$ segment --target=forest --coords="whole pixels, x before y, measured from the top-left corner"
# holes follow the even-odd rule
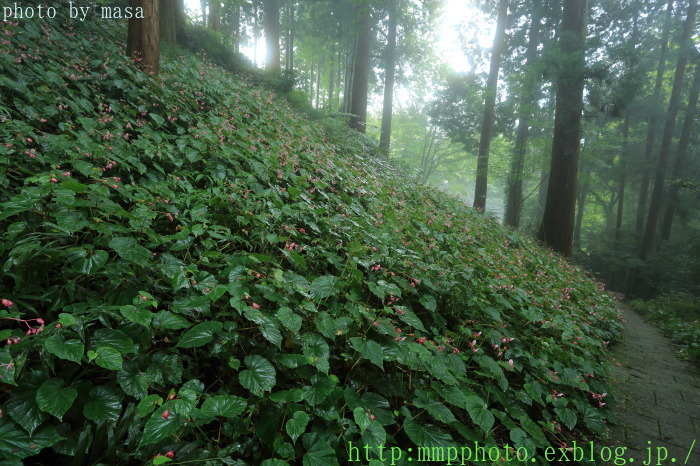
[[[644,436],[658,443],[657,461],[692,461],[700,420],[697,404],[700,356],[700,32],[696,0],[97,0],[3,2],[0,43],[0,463],[98,465],[156,464],[302,465],[515,464],[626,464],[652,457]],[[632,399],[649,397],[648,418],[631,418]],[[680,392],[662,379],[691,380]],[[648,347],[634,346],[636,335],[651,335]],[[641,370],[648,388],[634,383]],[[655,355],[661,345],[670,359]],[[670,392],[671,408],[660,400]]]

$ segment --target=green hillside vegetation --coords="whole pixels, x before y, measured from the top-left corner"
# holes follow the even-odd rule
[[[68,20],[3,22],[0,35],[0,141],[0,410],[0,458],[37,464],[128,464],[174,460],[192,464],[347,465],[357,445],[364,465],[367,445],[371,455],[403,452],[396,464],[408,464],[408,447],[498,446],[505,458],[507,444],[545,464],[543,449],[603,435],[611,415],[606,356],[607,344],[618,336],[622,325],[614,301],[586,274],[526,238],[363,151],[367,143],[332,119],[323,127],[290,110],[286,100],[189,53],[164,58],[157,80],[138,72],[123,54],[124,29],[98,21],[66,26]]]

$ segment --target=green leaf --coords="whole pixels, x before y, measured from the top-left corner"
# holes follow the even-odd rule
[[[109,260],[109,256],[107,252],[102,250],[97,250],[93,252],[86,251],[85,255],[76,260],[73,264],[82,274],[91,275],[101,269]]]
[[[553,408],[557,416],[566,427],[570,430],[574,428],[577,422],[577,418],[576,414],[572,409],[566,408]]]
[[[191,325],[185,318],[175,314],[169,311],[159,311],[153,318],[153,324],[155,328],[166,330],[177,330],[190,327]]]
[[[288,420],[285,426],[286,431],[291,438],[294,444],[296,441],[304,432],[309,421],[309,417],[308,414],[302,411],[298,411],[294,413],[292,418]]]
[[[322,403],[335,388],[338,382],[338,378],[333,375],[329,376],[318,374],[314,374],[311,379],[311,386],[304,386],[301,391],[303,395],[303,399],[307,401],[312,407]]]
[[[110,421],[115,424],[119,419],[122,408],[121,397],[118,390],[109,386],[99,386],[93,388],[90,392],[90,397],[93,401],[86,403],[83,408],[83,413],[85,417],[97,423],[105,420]]]
[[[362,407],[358,407],[353,410],[353,417],[355,422],[358,426],[362,433],[368,427],[372,421],[369,410]]]
[[[50,414],[56,417],[60,420],[65,413],[72,405],[78,394],[77,390],[71,387],[63,388],[64,380],[61,378],[53,378],[47,380],[41,384],[36,393],[36,400],[38,405],[41,410]]]
[[[289,466],[289,463],[283,460],[277,459],[266,459],[261,463],[261,466]]]
[[[430,295],[423,295],[419,300],[419,301],[427,311],[434,311],[437,309],[437,305],[436,301],[434,297]]]
[[[302,466],[334,466],[339,464],[335,452],[326,441],[321,440],[317,440],[310,445],[307,446],[306,438],[311,434],[306,434],[303,439],[305,440],[304,444],[307,448],[302,461]]]
[[[352,337],[350,341],[355,350],[360,352],[364,358],[369,360],[383,370],[383,361],[384,357],[383,350],[379,344],[372,340],[364,340],[358,337]]]
[[[303,354],[308,358],[308,362],[316,367],[321,371],[328,374],[329,366],[328,359],[330,355],[329,347],[324,338],[317,334],[311,333],[307,333],[302,336]]]
[[[515,428],[515,429],[510,430],[510,438],[516,448],[520,445],[527,436],[526,432],[523,430],[519,428]]]
[[[135,306],[131,305],[127,305],[120,308],[120,312],[124,318],[130,321],[148,328],[154,313],[146,309],[139,308]]]
[[[8,401],[6,405],[6,410],[10,417],[27,431],[31,436],[40,424],[50,416],[41,410],[36,400],[36,396],[38,385],[26,383],[34,380],[23,381],[17,390],[12,390]],[[40,373],[34,373],[28,378],[43,380]]]
[[[289,442],[285,442],[283,436],[278,436],[275,440],[273,445],[274,449],[278,454],[282,456],[290,459],[294,457],[294,450],[293,446]]]
[[[302,320],[301,316],[294,314],[291,309],[284,307],[278,310],[276,315],[278,319],[282,324],[286,328],[295,334],[298,333],[301,328],[302,324]]]
[[[247,408],[247,401],[243,398],[231,395],[217,395],[205,400],[200,409],[201,415],[206,418],[223,417],[232,417],[239,416]]]
[[[193,412],[197,405],[199,398],[200,392],[183,386],[177,394],[177,398],[174,400],[174,404],[172,406],[172,410],[183,416],[189,416]]]
[[[95,331],[93,335],[93,340],[96,348],[109,347],[121,354],[126,353],[134,353],[135,351],[133,340],[122,331],[108,328],[102,328]]]
[[[310,290],[311,295],[317,298],[325,298],[329,297],[338,293],[337,282],[338,284],[338,278],[332,275],[326,275],[316,279],[311,283]]]
[[[62,334],[55,334],[45,340],[44,345],[47,351],[59,358],[71,361],[80,364],[82,358],[84,353],[84,347],[83,343],[76,339],[72,339],[65,341]]]
[[[25,432],[18,425],[4,417],[0,419],[0,457],[7,460],[18,461],[37,454],[45,448],[50,447],[64,439],[64,438],[57,434],[54,426],[47,426],[40,429],[30,436]],[[8,463],[13,465],[18,463]]]
[[[137,411],[140,417],[144,417],[153,412],[154,409],[163,404],[163,400],[159,395],[153,394],[142,399],[137,406]]]
[[[135,369],[129,370],[125,367],[123,370],[117,373],[117,380],[124,392],[138,399],[141,399],[147,396],[148,382],[144,374],[140,371]]]
[[[444,405],[438,401],[436,396],[432,391],[418,390],[414,390],[417,397],[414,401],[414,405],[418,408],[425,409],[437,420],[448,424],[456,421],[456,419],[450,410]]]
[[[418,446],[433,448],[445,448],[450,446],[452,442],[452,439],[449,434],[430,424],[420,424],[407,418],[404,422],[403,426],[405,432],[413,443]]]
[[[423,324],[414,312],[409,309],[400,306],[402,313],[398,314],[399,319],[406,323],[408,325],[423,332],[427,332]]]
[[[244,363],[249,368],[239,373],[239,381],[241,385],[255,395],[260,396],[266,391],[271,391],[276,382],[276,373],[274,368],[268,360],[258,355],[249,355],[244,359]]]
[[[167,438],[181,429],[182,424],[179,417],[174,413],[170,412],[166,419],[162,415],[165,411],[170,409],[172,402],[168,402],[154,412],[146,423],[143,432],[139,445],[139,449],[143,446],[159,442]]]
[[[548,441],[542,430],[543,429],[539,426],[531,419],[525,414],[524,414],[519,417],[520,424],[523,429],[535,440],[541,445],[548,445]]]
[[[59,313],[59,322],[63,326],[75,326],[79,324],[79,323],[76,317],[71,314],[65,313]]]
[[[77,211],[65,211],[65,210],[58,215],[57,214],[56,222],[58,225],[60,227],[71,233],[76,232],[84,228],[88,223],[82,213]]]
[[[13,358],[9,351],[7,346],[3,347],[5,348],[0,349],[0,381],[7,384],[12,385],[17,385],[14,380],[16,369],[15,363],[13,362]]]
[[[222,329],[223,325],[221,322],[215,321],[206,321],[197,325],[183,334],[178,342],[177,347],[186,348],[191,348],[205,345],[214,340],[214,334]]]
[[[376,421],[371,421],[367,427],[362,433],[362,438],[364,445],[369,445],[371,449],[377,452],[385,445],[386,441],[386,432],[384,428]]]
[[[489,411],[488,406],[479,396],[475,395],[467,396],[466,403],[466,408],[473,422],[481,428],[485,432],[489,432],[495,421],[493,414]]]
[[[119,351],[111,347],[107,346],[98,348],[96,352],[97,354],[95,361],[96,364],[106,369],[116,371],[122,371],[123,360],[121,355]]]
[[[131,237],[114,237],[109,243],[109,247],[116,251],[124,260],[128,261],[140,266],[146,266],[151,258],[151,254],[149,250],[139,244],[135,238]]]

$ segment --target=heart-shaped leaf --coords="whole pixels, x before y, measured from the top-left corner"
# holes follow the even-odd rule
[[[77,390],[71,387],[64,387],[64,380],[61,378],[53,378],[47,380],[41,384],[36,394],[36,400],[38,405],[41,410],[61,419],[62,417],[72,405],[78,394]]]

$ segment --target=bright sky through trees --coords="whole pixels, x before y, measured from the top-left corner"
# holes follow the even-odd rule
[[[437,40],[435,44],[438,53],[445,63],[449,64],[454,70],[462,72],[470,69],[474,66],[465,55],[461,45],[465,37],[469,40],[476,38],[481,48],[489,48],[493,39],[493,29],[495,22],[495,18],[489,18],[469,2],[462,0],[446,0],[443,12],[443,17],[439,24],[439,30],[436,35]],[[198,19],[201,14],[201,4],[199,0],[185,0],[186,9]],[[266,51],[264,36],[258,41],[256,63],[263,64]],[[252,60],[254,52],[253,43],[243,45],[240,50]]]

